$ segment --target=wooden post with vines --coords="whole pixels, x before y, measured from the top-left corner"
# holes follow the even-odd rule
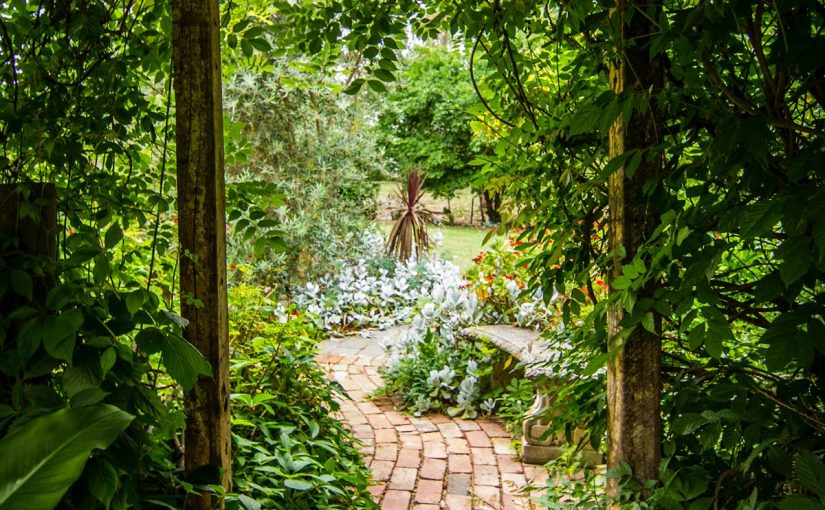
[[[633,259],[653,229],[655,219],[650,206],[650,193],[644,194],[645,183],[660,176],[662,161],[661,156],[650,151],[662,140],[661,117],[655,103],[655,96],[663,85],[662,59],[650,56],[650,42],[661,7],[660,3],[637,0],[617,0],[615,8],[611,13],[617,33],[617,55],[610,71],[611,86],[615,93],[652,94],[648,111],[635,110],[626,124],[620,116],[610,129],[609,150],[611,159],[636,149],[644,154],[637,168],[620,167],[609,179],[610,241],[612,257],[611,281],[620,276],[623,264]],[[608,328],[613,356],[608,366],[608,469],[618,468],[623,461],[628,463],[636,480],[642,483],[657,479],[661,455],[661,339],[659,334],[645,330],[639,325],[631,332],[623,331],[624,308],[618,303],[612,306],[608,315]],[[619,479],[608,480],[608,497],[619,494]],[[652,295],[654,284],[648,284],[637,297],[636,302]]]
[[[173,0],[173,40],[174,86],[176,101],[177,173],[180,256],[181,314],[190,321],[183,334],[205,356],[212,366],[213,378],[199,378],[194,387],[185,397],[186,421],[184,459],[187,474],[197,476],[199,482],[220,484],[228,490],[231,484],[231,475],[226,258],[225,197],[219,28],[219,6],[217,1]],[[189,497],[187,507],[200,510],[224,507],[223,500],[208,493],[198,497]]]

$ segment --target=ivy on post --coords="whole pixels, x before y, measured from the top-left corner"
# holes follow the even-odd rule
[[[629,464],[635,480],[641,483],[657,479],[661,457],[661,432],[660,402],[662,389],[661,368],[662,340],[655,324],[638,324],[631,331],[622,302],[615,302],[608,313],[608,329],[611,351],[615,353],[608,366],[608,469],[618,469],[624,461]],[[627,122],[620,116],[611,127],[609,139],[610,158],[616,158],[634,150],[646,155],[640,158],[625,158],[635,163],[626,163],[609,177],[610,243],[612,258],[611,281],[622,275],[622,266],[637,257],[640,248],[653,230],[656,217],[652,210],[651,198],[662,167],[661,155],[652,151],[661,143],[662,132],[661,117],[654,99],[650,99],[648,109],[635,109]],[[610,70],[610,81],[613,92],[627,96],[656,95],[663,85],[663,68],[660,56],[650,57],[650,40],[657,30],[655,24],[661,10],[661,3],[634,0],[618,0],[611,14],[617,37],[617,54]],[[648,282],[636,297],[636,304],[652,296],[656,282]],[[618,478],[608,480],[608,496],[618,496],[620,492]]]
[[[231,475],[228,353],[228,331],[224,171],[220,56],[219,45],[218,1],[173,0],[173,38],[174,88],[176,99],[177,177],[179,226],[181,312],[189,322],[184,335],[207,359],[212,366],[213,378],[199,378],[192,390],[186,394],[185,468],[190,480],[198,484],[213,483],[230,489]],[[188,507],[194,509],[224,508],[223,501],[208,493],[198,497],[188,497]]]

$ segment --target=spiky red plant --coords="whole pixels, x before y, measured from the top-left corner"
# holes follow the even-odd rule
[[[407,171],[405,179],[398,189],[398,195],[403,205],[399,210],[403,213],[396,221],[388,237],[387,248],[388,254],[393,254],[403,261],[407,260],[415,253],[416,258],[420,257],[421,253],[429,249],[429,240],[427,230],[427,223],[432,223],[433,213],[425,208],[420,202],[423,195],[423,186],[426,179],[417,167],[413,167],[411,170]]]

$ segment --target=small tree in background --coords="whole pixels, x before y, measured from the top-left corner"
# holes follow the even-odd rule
[[[481,105],[469,78],[467,58],[452,46],[419,46],[414,49],[398,73],[398,81],[384,99],[375,131],[393,167],[401,169],[417,166],[427,175],[427,187],[437,196],[452,197],[459,190],[475,184],[478,177],[478,167],[468,163],[485,151],[483,138],[474,138],[470,123],[477,117],[472,112],[480,109]]]
[[[387,250],[389,254],[393,254],[403,261],[409,260],[414,251],[416,258],[420,257],[421,253],[429,249],[429,241],[426,224],[432,222],[433,213],[425,208],[420,202],[424,192],[423,188],[426,178],[420,171],[418,167],[414,167],[406,173],[405,185],[399,185],[398,195],[403,205],[399,210],[403,213],[396,221],[388,237]]]

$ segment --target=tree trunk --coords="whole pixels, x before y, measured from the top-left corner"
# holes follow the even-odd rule
[[[637,325],[636,329],[622,340],[624,310],[621,304],[611,306],[608,316],[608,328],[611,350],[619,351],[608,366],[608,469],[618,468],[623,460],[631,466],[634,478],[641,482],[657,479],[661,455],[661,337]],[[611,88],[617,93],[629,90],[639,93],[651,92],[650,110],[643,112],[634,111],[627,125],[620,116],[611,128],[609,143],[610,158],[615,157],[633,149],[646,150],[660,144],[662,132],[660,114],[656,107],[655,95],[661,90],[663,79],[661,58],[650,58],[650,38],[657,30],[652,20],[659,20],[660,3],[637,0],[617,0],[615,10],[610,12],[619,28],[618,46],[622,51],[610,71]],[[611,281],[619,276],[624,262],[632,260],[653,229],[656,218],[651,209],[650,197],[653,193],[644,194],[643,187],[650,180],[659,178],[662,161],[658,154],[649,161],[646,153],[633,173],[622,167],[609,178],[610,240],[612,259]],[[608,497],[619,493],[618,479],[609,479]],[[636,298],[636,303],[652,295],[655,284],[650,284]]]
[[[216,483],[230,489],[231,479],[228,350],[224,169],[220,57],[219,48],[218,1],[173,0],[173,48],[176,106],[178,212],[179,222],[181,313],[190,321],[184,332],[185,336],[212,364],[213,378],[199,378],[194,387],[185,397],[186,426],[184,455],[185,471],[200,483]],[[205,493],[200,497],[188,497],[188,507],[194,509],[224,508],[223,500]]]
[[[485,190],[483,193],[487,219],[489,223],[497,224],[501,222],[501,215],[499,211],[501,203],[501,198],[499,193],[496,193]]]
[[[8,291],[0,295],[0,320],[6,320],[6,338],[0,342],[0,357],[17,350],[19,332],[26,319],[9,319],[8,314],[24,305],[45,309],[47,296],[57,281],[56,267],[57,257],[57,199],[55,184],[22,183],[18,184],[0,184],[0,236],[17,241],[0,249],[0,257],[8,267],[23,267],[33,277],[32,301]],[[0,372],[0,402],[11,402],[14,385],[18,379]],[[39,384],[46,384],[45,376],[26,378],[26,386],[30,387]],[[40,216],[37,220],[28,215],[20,219],[21,205]]]

